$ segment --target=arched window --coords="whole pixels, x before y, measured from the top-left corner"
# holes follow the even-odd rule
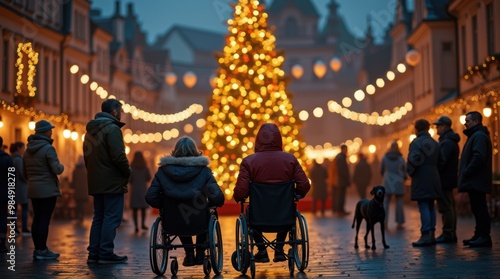
[[[285,29],[284,27],[285,33],[285,37],[290,38],[298,37],[298,26],[297,21],[292,17],[290,17],[286,19],[285,24]]]

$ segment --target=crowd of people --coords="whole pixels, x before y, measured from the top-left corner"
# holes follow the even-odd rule
[[[452,130],[452,120],[446,116],[442,116],[434,122],[439,138],[436,142],[429,133],[431,124],[425,119],[415,120],[414,127],[416,138],[410,143],[407,160],[404,159],[397,141],[392,142],[389,149],[383,157],[378,170],[382,178],[380,182],[372,180],[372,169],[369,165],[364,154],[358,154],[358,160],[351,178],[346,156],[348,147],[340,145],[340,152],[329,164],[328,169],[315,161],[308,174],[313,188],[313,213],[316,213],[317,202],[321,202],[321,215],[324,216],[325,206],[329,184],[331,193],[332,211],[339,216],[349,215],[344,209],[346,188],[351,185],[351,180],[354,184],[361,200],[366,198],[366,189],[370,182],[384,186],[386,193],[384,204],[386,216],[385,223],[386,227],[391,214],[389,206],[394,195],[396,205],[394,213],[397,229],[404,229],[405,218],[403,202],[406,191],[405,181],[411,177],[410,199],[417,202],[421,224],[421,238],[411,244],[416,247],[434,245],[438,243],[457,243],[457,214],[454,189],[458,188],[458,192],[467,193],[476,223],[475,230],[471,238],[463,240],[463,244],[472,247],[491,247],[490,225],[490,217],[487,205],[486,195],[492,191],[492,145],[488,130],[482,123],[482,115],[475,110],[466,114],[464,133],[467,139],[460,155],[459,144],[460,136]],[[442,219],[442,233],[437,237],[435,236],[436,216],[436,204]]]
[[[392,214],[389,207],[393,196],[396,204],[394,216],[398,229],[403,229],[405,221],[403,199],[406,194],[405,181],[411,177],[410,198],[417,203],[421,224],[421,238],[411,244],[415,247],[457,242],[457,216],[454,199],[454,189],[468,194],[476,225],[472,236],[462,242],[470,247],[491,247],[490,220],[486,196],[492,189],[492,145],[487,128],[482,125],[482,115],[474,110],[466,114],[464,134],[467,138],[461,153],[459,147],[460,136],[451,129],[452,119],[442,115],[435,123],[439,140],[434,140],[429,133],[430,123],[424,119],[417,120],[414,124],[416,138],[411,142],[405,161],[397,141],[393,142],[375,170],[369,164],[366,156],[360,153],[352,174],[348,163],[348,147],[342,143],[338,154],[326,167],[315,160],[307,173],[294,156],[283,151],[280,131],[275,124],[267,123],[261,126],[256,137],[255,153],[242,159],[233,198],[238,202],[248,198],[250,182],[271,183],[295,181],[297,195],[304,197],[312,187],[312,212],[316,214],[318,202],[320,214],[324,217],[328,196],[331,200],[333,213],[339,216],[349,215],[345,207],[346,191],[353,183],[361,200],[365,199],[367,190],[377,174],[386,192],[384,204],[386,214],[385,225]],[[148,229],[145,222],[147,207],[161,208],[163,195],[170,195],[174,198],[191,198],[201,192],[208,204],[221,207],[224,203],[224,197],[209,167],[209,161],[196,147],[196,143],[189,137],[180,138],[171,155],[162,158],[158,172],[152,177],[143,154],[136,151],[130,164],[127,158],[121,128],[126,124],[121,122],[122,104],[111,98],[102,103],[101,110],[86,126],[87,131],[83,146],[83,155],[76,163],[72,176],[77,212],[76,217],[81,223],[89,195],[93,197],[93,216],[89,237],[87,263],[113,264],[128,261],[127,256],[119,256],[113,251],[116,230],[122,222],[125,200],[124,195],[131,185],[130,198],[135,232]],[[35,124],[35,133],[29,136],[26,146],[21,142],[12,143],[9,154],[0,149],[1,177],[7,176],[7,169],[16,170],[16,190],[15,209],[20,205],[22,229],[17,234],[31,235],[34,245],[33,260],[57,259],[60,255],[47,247],[51,217],[61,192],[58,176],[65,170],[52,144],[52,124],[44,119]],[[6,177],[2,181],[0,220],[0,251],[6,251],[7,190]],[[201,264],[203,252],[186,247],[185,266]],[[270,261],[265,246],[259,246],[254,260],[261,262]],[[436,217],[436,205],[442,219],[442,233],[435,238]],[[274,261],[285,260],[283,247],[277,245]],[[28,226],[29,200],[33,214],[32,227]],[[277,233],[277,243],[285,241],[286,234]],[[182,243],[193,244],[191,237],[182,237]],[[201,242],[206,237],[198,235],[195,242]],[[4,142],[0,136],[0,146]]]

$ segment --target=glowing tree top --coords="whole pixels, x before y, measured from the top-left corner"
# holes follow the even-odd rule
[[[264,5],[255,0],[240,0],[234,7],[233,19],[228,20],[228,29],[229,33],[226,37],[226,45],[221,54],[217,56],[219,66],[216,78],[206,126],[202,137],[203,149],[211,160],[211,167],[217,180],[222,187],[227,199],[231,198],[242,159],[254,152],[255,137],[261,125],[267,122],[273,122],[277,124],[282,134],[283,140],[283,150],[295,155],[301,163],[305,163],[304,150],[305,145],[299,133],[300,123],[294,112],[290,99],[291,95],[286,93],[287,78],[282,68],[284,57],[281,53],[276,51],[275,44],[276,39],[268,28],[267,21],[268,16],[264,9]]]

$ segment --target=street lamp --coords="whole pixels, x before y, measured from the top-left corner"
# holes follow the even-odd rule
[[[319,61],[316,61],[313,67],[313,70],[316,76],[320,79],[322,79],[325,75],[327,71],[327,68],[325,64],[322,60],[317,60]]]
[[[490,101],[488,100],[486,103],[484,108],[483,109],[483,115],[486,117],[490,117],[492,113],[492,106]]]
[[[167,84],[171,86],[176,83],[177,79],[177,75],[176,74],[172,72],[168,72],[165,76],[165,81]]]
[[[292,66],[291,70],[292,76],[296,79],[300,79],[303,75],[304,71],[303,67],[300,64],[296,64]]]
[[[184,75],[183,77],[183,81],[185,85],[187,88],[191,88],[195,85],[197,81],[197,77],[195,73],[191,71],[187,71]]]
[[[330,60],[330,67],[335,73],[339,71],[341,69],[342,65],[342,63],[340,59],[336,57],[335,57]]]
[[[409,51],[408,51],[405,56],[405,61],[411,66],[415,66],[420,62],[421,58],[421,56],[419,52],[414,49],[413,49]]]
[[[28,125],[28,126],[30,130],[34,130],[35,128],[35,122],[33,117],[31,117],[29,122]]]

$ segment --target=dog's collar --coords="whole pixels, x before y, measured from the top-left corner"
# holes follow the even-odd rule
[[[383,202],[379,202],[376,198],[372,199],[381,207],[383,207]]]

